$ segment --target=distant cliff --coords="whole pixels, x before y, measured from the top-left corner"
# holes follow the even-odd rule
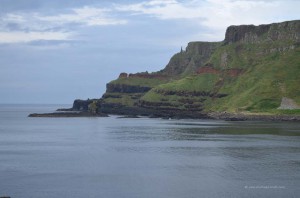
[[[243,43],[247,43],[276,42],[280,41],[296,43],[300,41],[300,31],[299,20],[295,21],[289,21],[280,23],[276,23],[256,26],[252,25],[248,25],[232,26],[228,27],[225,34],[225,38],[224,43],[229,44],[238,42]]]
[[[256,26],[252,25],[231,26],[227,28],[224,41],[216,42],[190,42],[186,49],[174,55],[163,70],[152,73],[147,72],[134,74],[121,73],[119,78],[107,84],[107,90],[97,104],[100,111],[105,113],[128,114],[175,117],[190,117],[195,118],[206,117],[212,113],[224,112],[231,113],[288,114],[300,114],[299,106],[300,100],[300,20]],[[285,109],[281,101],[291,101],[293,108]],[[81,101],[81,108],[77,100],[76,109],[86,109],[88,104]]]

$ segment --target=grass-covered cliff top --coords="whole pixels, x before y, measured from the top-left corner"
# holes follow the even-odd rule
[[[119,78],[110,82],[110,84],[122,84],[136,86],[154,87],[164,83],[168,82],[168,79],[166,78],[152,78],[134,77],[122,77],[120,78]]]

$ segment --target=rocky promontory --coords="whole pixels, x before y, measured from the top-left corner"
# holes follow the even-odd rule
[[[72,108],[64,109],[58,109],[54,112],[50,113],[33,113],[27,116],[30,117],[107,117],[109,116],[101,111],[100,112],[99,105],[101,104],[101,100],[97,99],[80,100],[78,99],[73,102],[73,104]]]

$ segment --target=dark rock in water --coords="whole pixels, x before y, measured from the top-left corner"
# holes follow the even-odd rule
[[[0,198],[10,198],[12,197],[6,196],[1,196]]]
[[[135,115],[128,115],[119,117],[117,118],[141,118],[139,116]]]
[[[36,113],[31,114],[27,117],[108,117],[108,115],[103,113],[99,113],[95,114],[88,112],[76,112],[72,111],[74,112],[60,112],[48,113],[44,113],[40,114]]]
[[[73,108],[60,108],[55,111],[74,111]]]
[[[242,118],[233,117],[229,118],[226,118],[225,121],[244,121],[247,119]]]

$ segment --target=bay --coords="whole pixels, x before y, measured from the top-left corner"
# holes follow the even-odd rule
[[[234,122],[211,120],[171,120],[143,118],[134,119],[115,116],[104,118],[30,118],[26,116],[30,113],[37,113],[50,112],[58,108],[69,106],[55,105],[0,105],[0,196],[8,195],[14,198],[49,198],[58,197],[75,198],[88,197],[93,198],[100,197],[113,198],[170,197],[175,198],[190,197],[299,197],[300,171],[300,123],[294,122]]]

